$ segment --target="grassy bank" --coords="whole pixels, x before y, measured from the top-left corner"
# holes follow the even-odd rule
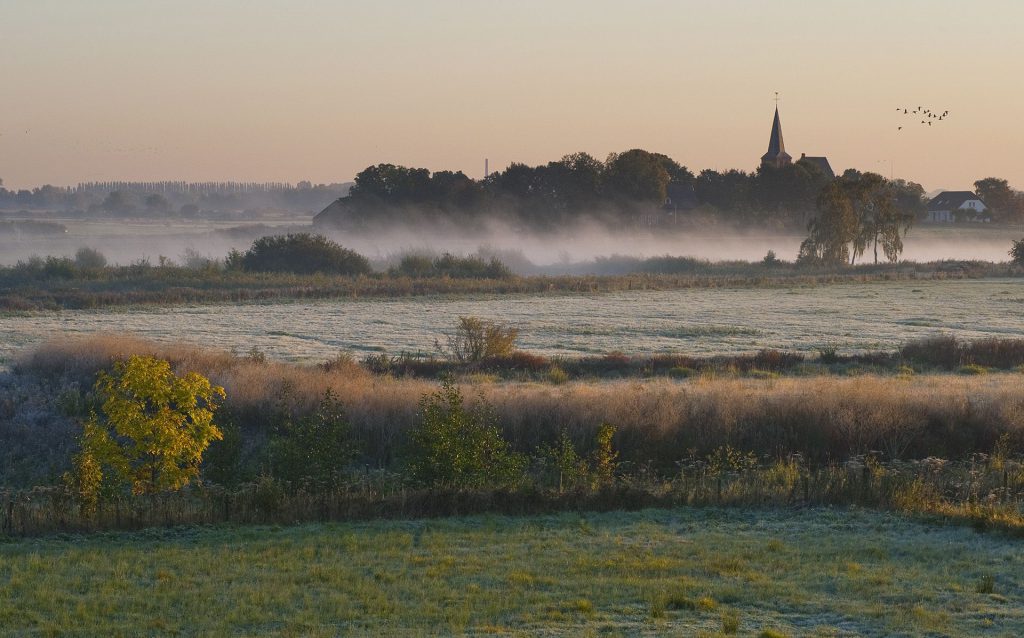
[[[146,304],[167,305],[279,300],[328,299],[336,298],[539,293],[591,293],[630,290],[666,290],[695,288],[808,286],[886,280],[951,279],[1018,276],[1021,271],[1009,265],[984,262],[944,262],[867,265],[837,269],[798,268],[790,264],[772,266],[743,262],[708,263],[695,262],[676,272],[641,272],[634,274],[610,275],[517,276],[498,279],[482,279],[439,277],[412,277],[395,274],[360,275],[355,277],[317,274],[250,273],[213,268],[201,269],[167,265],[110,266],[84,271],[69,268],[49,273],[44,266],[34,270],[17,267],[0,267],[0,312],[98,308]]]
[[[814,508],[782,511],[689,509],[606,514],[565,514],[520,518],[493,516],[453,519],[310,525],[288,528],[197,528],[0,543],[0,626],[17,635],[257,635],[280,636],[490,634],[513,635],[749,635],[753,636],[1020,635],[1024,630],[1024,558],[1016,541],[963,529],[922,525],[891,514]]]

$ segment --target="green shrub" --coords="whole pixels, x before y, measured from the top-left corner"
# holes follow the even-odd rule
[[[219,425],[223,438],[211,443],[203,457],[202,468],[203,477],[219,485],[234,486],[244,480],[244,470],[242,466],[242,454],[244,443],[243,435],[239,426],[230,416],[225,417],[222,413]]]
[[[982,375],[988,373],[988,369],[983,366],[975,364],[969,364],[959,368],[957,373],[964,375]]]
[[[616,430],[615,426],[604,422],[599,428],[596,438],[596,447],[593,454],[594,472],[598,481],[603,484],[610,484],[614,481],[615,473],[618,467],[618,453],[613,446],[613,440]]]
[[[501,435],[493,409],[488,404],[481,402],[472,408],[466,408],[461,393],[452,380],[448,377],[436,393],[424,396],[420,403],[420,423],[410,432],[407,453],[407,464],[409,475],[413,482],[421,485],[462,489],[513,485],[522,479],[526,459],[511,452],[509,444]]]
[[[328,485],[337,484],[343,475],[345,469],[355,456],[356,448],[351,439],[351,428],[342,404],[331,390],[327,390],[317,408],[313,413],[295,420],[285,411],[268,445],[272,476],[295,486],[306,485]]]
[[[578,454],[573,443],[564,430],[560,435],[558,441],[552,446],[544,445],[539,448],[537,456],[541,466],[541,475],[548,486],[556,488],[560,491],[584,485],[588,482],[590,475],[590,469],[585,459]]]
[[[317,273],[351,275],[365,275],[371,272],[369,261],[364,257],[353,251],[345,248],[321,235],[300,233],[281,236],[268,236],[257,239],[249,250],[244,253],[233,251],[227,256],[226,265],[230,269],[258,272],[285,272],[301,274]]]

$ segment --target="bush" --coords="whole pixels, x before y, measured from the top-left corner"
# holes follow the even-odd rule
[[[1024,239],[1014,240],[1009,253],[1013,264],[1017,265],[1024,266]]]
[[[458,279],[505,279],[513,276],[511,270],[495,256],[487,260],[478,256],[458,257],[448,252],[440,256],[432,259],[428,256],[415,254],[403,256],[394,274],[417,278],[428,277],[448,277]]]
[[[269,454],[272,473],[274,477],[293,485],[312,484],[324,486],[337,484],[342,476],[345,468],[355,456],[356,448],[351,439],[351,429],[342,404],[328,388],[316,411],[294,421],[286,412],[282,417],[269,443]]]
[[[834,345],[826,345],[818,348],[819,362],[827,365],[839,362],[840,358],[837,349]]]
[[[973,341],[963,347],[963,357],[966,362],[988,367],[1010,369],[1024,363],[1024,339],[987,338]]]
[[[82,270],[102,270],[107,264],[107,258],[98,250],[86,247],[78,248],[75,257],[75,265]]]
[[[516,328],[492,321],[470,316],[460,317],[455,334],[448,336],[448,356],[461,363],[473,363],[492,358],[509,357],[515,350],[515,344],[519,334]]]
[[[58,257],[48,256],[43,263],[42,269],[42,273],[46,278],[69,279],[76,278],[77,270],[75,262],[66,257]]]
[[[555,446],[543,445],[538,449],[537,456],[540,465],[541,477],[547,485],[561,491],[586,485],[589,481],[591,472],[587,461],[578,454],[572,441],[566,432],[562,430]]]
[[[372,270],[368,260],[354,251],[345,248],[321,235],[313,235],[306,233],[282,235],[258,238],[244,254],[234,250],[229,254],[226,263],[228,268],[257,272],[285,272],[301,274],[319,273],[348,275],[352,276],[369,274]]]
[[[411,277],[430,277],[435,275],[433,261],[430,256],[422,255],[412,254],[403,256],[397,269],[398,274]]]
[[[927,365],[939,367],[946,369],[955,369],[960,365],[962,355],[960,346],[955,337],[951,335],[940,335],[910,342],[904,345],[900,350],[900,354],[904,359]]]
[[[525,463],[523,457],[511,452],[509,443],[502,438],[493,409],[483,401],[471,410],[465,407],[462,395],[452,380],[446,379],[438,392],[422,397],[420,405],[420,422],[410,433],[410,443],[407,452],[407,464],[410,477],[415,483],[426,486],[466,489],[516,484],[522,477]]]

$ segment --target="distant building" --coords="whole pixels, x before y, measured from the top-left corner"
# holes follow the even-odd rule
[[[782,130],[779,111],[776,107],[769,143],[768,150],[761,158],[761,166],[778,168],[792,164],[792,157],[786,152]],[[826,156],[808,156],[802,153],[799,161],[805,161],[814,165],[830,178],[834,178],[835,174]]]
[[[816,166],[826,175],[830,178],[834,178],[835,174],[826,156],[808,156],[802,153],[799,161],[806,161]]]
[[[945,191],[933,198],[928,204],[925,221],[940,223],[950,223],[958,221],[983,222],[991,221],[991,217],[988,213],[988,207],[975,193],[968,191]]]

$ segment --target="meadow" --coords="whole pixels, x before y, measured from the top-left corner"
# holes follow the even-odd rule
[[[196,527],[15,541],[0,544],[0,625],[13,636],[251,635],[278,636],[391,635],[568,635],[837,636],[1019,636],[1024,630],[1024,553],[1018,540],[962,528],[919,523],[897,515],[857,509],[748,509],[686,508],[625,513],[569,513],[524,517],[484,516],[271,527]]]
[[[850,636],[1019,635],[1023,630],[1024,432],[1018,278],[964,279],[928,278],[610,291],[448,295],[20,313],[0,316],[0,627],[15,635],[341,635],[655,635]],[[63,481],[84,419],[98,407],[93,385],[98,372],[134,353],[168,360],[177,373],[199,372],[227,390],[219,418],[229,435],[205,454],[201,482],[175,494],[109,496],[91,513]],[[469,410],[487,410],[522,470],[513,480],[470,488],[416,482],[410,473],[409,441],[444,371],[454,372]],[[338,433],[354,455],[334,464],[329,480],[294,477],[278,467],[274,450],[321,409],[326,396],[339,400]],[[438,348],[461,316],[497,318],[521,329],[520,351],[497,367],[456,365]],[[403,362],[402,353],[428,353],[424,375],[380,361]],[[600,472],[600,432],[611,423],[608,473]]]
[[[810,285],[792,281],[771,287],[723,287],[564,293],[445,295],[385,298],[173,306],[116,310],[84,310],[0,315],[0,364],[9,363],[16,352],[50,338],[103,333],[129,333],[162,343],[187,343],[244,353],[256,348],[272,359],[306,362],[323,361],[345,351],[361,356],[370,353],[436,353],[435,341],[442,340],[461,315],[500,319],[520,329],[519,348],[538,354],[576,356],[622,352],[627,354],[668,352],[691,355],[753,353],[765,347],[812,353],[828,345],[844,353],[894,349],[906,341],[945,332],[967,339],[1020,335],[1024,299],[1019,278],[994,279],[878,281]],[[631,280],[637,288],[644,279],[638,275]]]

